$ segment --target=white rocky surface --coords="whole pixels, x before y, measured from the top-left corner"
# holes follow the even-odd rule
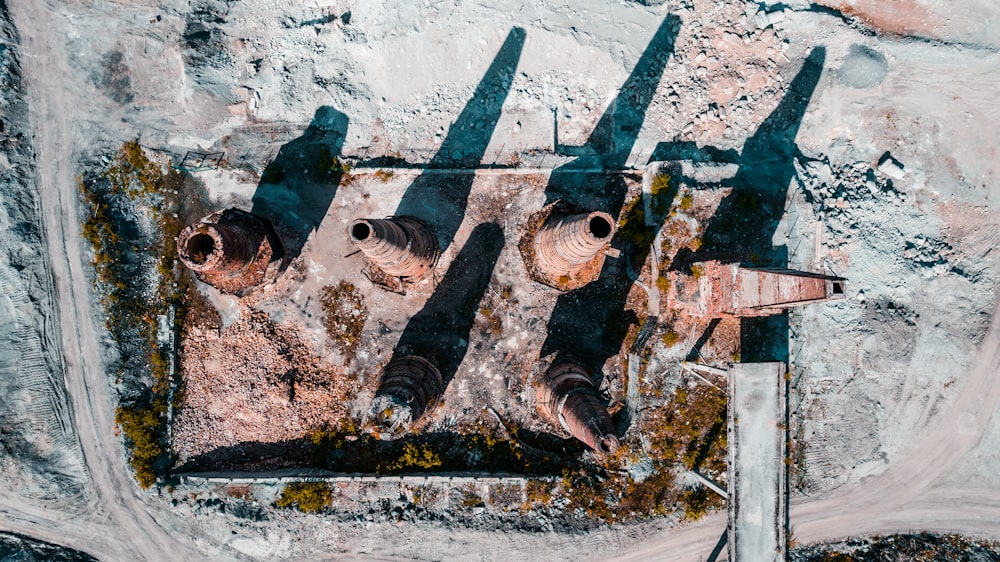
[[[0,83],[2,87],[0,94],[0,488],[27,498],[59,499],[79,492],[85,473],[63,381],[62,360],[56,343],[60,329],[53,317],[54,296],[36,185],[34,154],[22,79],[16,33],[4,12],[0,10]]]

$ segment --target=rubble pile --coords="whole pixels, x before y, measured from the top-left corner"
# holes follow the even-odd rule
[[[174,449],[181,461],[224,447],[233,447],[245,442],[279,443],[305,437],[312,431],[336,424],[347,416],[349,402],[357,392],[352,378],[317,357],[313,346],[298,327],[288,323],[275,323],[262,312],[246,308],[241,311],[243,317],[221,332],[210,331],[192,334],[184,340],[181,352],[181,365],[184,375],[184,393],[174,424]]]

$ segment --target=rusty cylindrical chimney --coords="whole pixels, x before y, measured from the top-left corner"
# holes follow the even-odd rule
[[[369,259],[376,266],[388,275],[395,277],[418,279],[428,274],[435,264],[438,254],[438,247],[436,239],[429,227],[422,222],[412,217],[401,216],[382,219],[359,219],[354,221],[350,228],[351,240]]]
[[[183,265],[197,272],[224,275],[236,275],[253,262],[264,234],[245,231],[234,224],[216,224],[203,222],[188,226],[178,237],[178,253]]]
[[[596,211],[588,214],[564,215],[556,215],[549,217],[535,236],[534,249],[538,266],[553,276],[570,276],[576,273],[609,244],[616,230],[615,220],[607,213]]]
[[[369,410],[368,424],[382,435],[393,438],[405,433],[428,409],[434,405],[442,393],[444,388],[442,376],[439,370],[431,363],[422,357],[410,355],[393,359],[383,370],[379,386]]]
[[[581,441],[599,453],[610,454],[616,450],[619,444],[609,412],[601,399],[590,375],[583,367],[569,363],[555,364],[547,371],[538,390],[538,404],[552,420],[557,422],[575,438]]]

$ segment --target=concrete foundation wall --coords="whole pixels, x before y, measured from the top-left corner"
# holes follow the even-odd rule
[[[785,442],[786,438],[785,365],[781,362],[736,364],[729,370],[730,405],[728,411],[729,473],[729,542],[730,560],[737,562],[785,561],[786,557],[786,488]]]

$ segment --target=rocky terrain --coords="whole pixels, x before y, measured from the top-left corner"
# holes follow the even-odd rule
[[[3,533],[0,536],[0,559],[21,562],[39,562],[43,561],[58,562],[94,562],[98,560],[84,553],[33,540],[25,536]]]
[[[412,4],[323,0],[293,2],[137,0],[106,2],[10,2],[17,34],[5,17],[0,59],[2,126],[0,133],[0,422],[1,528],[80,548],[100,558],[265,559],[329,555],[430,559],[562,559],[580,557],[703,559],[725,526],[719,515],[678,529],[663,520],[576,533],[541,522],[519,523],[471,507],[448,522],[357,490],[372,505],[353,511],[338,505],[313,516],[273,507],[278,487],[265,487],[250,501],[210,484],[140,494],[128,477],[113,419],[102,313],[94,308],[76,229],[78,202],[72,179],[127,140],[138,138],[147,151],[180,166],[190,151],[225,153],[219,170],[192,171],[218,206],[258,204],[277,161],[287,175],[301,174],[296,149],[317,136],[340,154],[370,165],[518,163],[542,176],[568,162],[639,169],[652,159],[726,162],[739,170],[733,179],[783,203],[779,212],[757,217],[776,252],[763,257],[849,279],[847,300],[792,313],[787,358],[792,368],[793,507],[790,518],[796,537],[807,542],[920,528],[984,535],[996,532],[999,428],[994,387],[998,264],[997,145],[1000,31],[995,6],[984,0],[725,3],[704,1],[535,3],[512,0]],[[295,228],[313,244],[343,235],[347,223],[322,220],[352,205],[386,215],[396,207],[386,196],[414,179],[402,171],[386,183],[283,203],[300,211]],[[274,322],[296,321],[304,328],[294,335],[316,354],[339,360],[321,325],[294,296],[287,305],[264,307]],[[652,357],[647,384],[667,393],[681,382],[674,351]],[[479,186],[496,205],[542,203],[489,180]],[[637,65],[639,78],[625,91],[642,112],[618,112],[614,123],[601,122]],[[337,277],[314,262],[299,270],[315,290]],[[246,327],[238,302],[218,300],[225,327]],[[492,127],[460,118],[468,110],[498,114]],[[281,380],[259,390],[282,411]],[[678,348],[697,345],[702,330],[679,330]],[[455,224],[452,258],[471,229]],[[719,325],[713,338],[734,338],[733,326]],[[240,391],[231,401],[253,405],[258,398]],[[529,363],[511,340],[511,361]],[[734,358],[710,352],[704,356],[721,364]],[[246,362],[207,366],[215,373]],[[210,404],[221,421],[226,401]],[[203,452],[204,444],[187,441],[190,453]],[[468,398],[456,385],[447,400]],[[496,81],[480,84],[492,66]]]
[[[0,273],[0,441],[0,485],[10,492],[34,499],[60,499],[80,493],[85,472],[63,381],[63,359],[58,350],[59,327],[54,314],[55,299],[37,188],[34,179],[35,161],[21,69],[18,34],[10,22],[5,6],[0,5],[0,112]]]

